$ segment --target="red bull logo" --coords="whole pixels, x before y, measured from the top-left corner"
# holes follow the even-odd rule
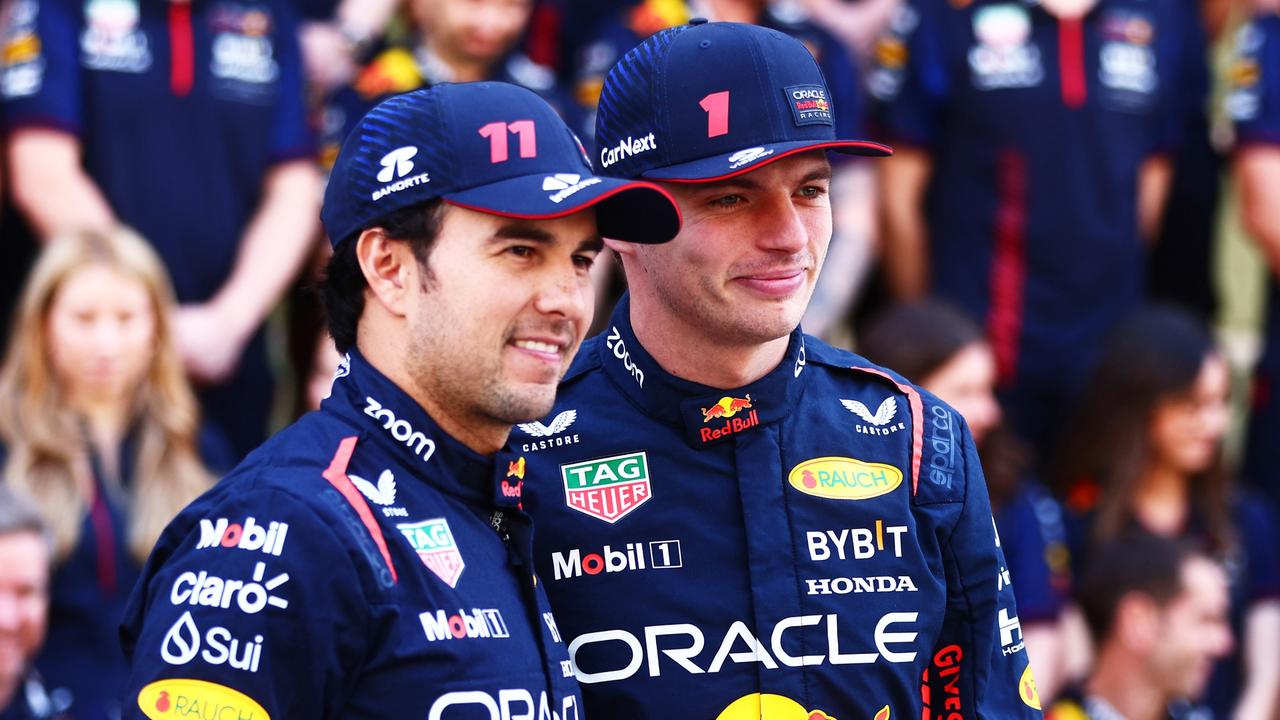
[[[821,710],[806,710],[803,705],[785,696],[766,693],[755,693],[741,697],[732,703],[717,716],[716,720],[838,720]],[[872,720],[891,720],[890,708],[886,705],[875,714]]]
[[[750,395],[748,394],[745,399],[724,397],[717,403],[710,408],[701,408],[705,423],[718,418],[732,418],[741,411],[752,407]]]
[[[515,477],[521,480],[525,478],[526,460],[521,456],[517,461],[510,461],[506,478]]]
[[[750,394],[743,398],[724,397],[710,408],[700,408],[704,424],[716,420],[724,420],[721,424],[699,428],[699,439],[704,443],[715,441],[760,425],[759,415],[753,408]]]

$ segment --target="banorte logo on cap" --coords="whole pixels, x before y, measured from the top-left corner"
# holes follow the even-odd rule
[[[838,720],[820,710],[807,710],[799,703],[782,695],[754,693],[742,697],[732,703],[717,716],[716,720],[801,720]],[[871,720],[891,720],[890,707],[886,705],[879,710]]]
[[[377,173],[376,178],[383,186],[372,192],[371,197],[374,202],[390,195],[408,188],[429,182],[429,173],[424,172],[407,178],[414,168],[412,160],[418,153],[418,148],[411,146],[403,146],[390,151],[381,158],[380,163],[382,169]]]

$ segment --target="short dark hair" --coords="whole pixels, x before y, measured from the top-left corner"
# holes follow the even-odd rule
[[[1195,557],[1209,558],[1187,540],[1160,537],[1144,531],[1133,530],[1091,552],[1075,594],[1096,645],[1100,646],[1113,630],[1120,601],[1128,594],[1136,592],[1146,595],[1159,605],[1163,606],[1184,592],[1182,572],[1188,561]]]
[[[345,353],[355,346],[359,319],[364,309],[364,291],[368,286],[360,267],[356,253],[357,237],[352,237],[340,244],[331,256],[319,285],[319,290],[330,333],[339,352]],[[438,198],[392,212],[369,227],[382,227],[388,237],[409,243],[419,267],[424,270],[424,282],[432,279],[429,264],[429,257],[442,225],[444,202]]]

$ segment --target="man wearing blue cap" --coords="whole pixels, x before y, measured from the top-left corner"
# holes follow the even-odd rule
[[[191,505],[164,531],[130,603],[121,636],[133,667],[126,717],[357,718],[582,718],[581,706],[567,653],[531,562],[531,533],[519,477],[495,483],[494,453],[502,446],[512,423],[544,415],[592,317],[588,271],[604,233],[641,243],[668,241],[679,229],[679,214],[667,195],[650,184],[595,177],[573,135],[542,100],[527,90],[497,82],[439,86],[390,98],[363,118],[340,151],[321,215],[335,248],[323,290],[335,344],[348,355],[323,406],[269,440],[216,487]]]
[[[553,414],[514,433],[500,467],[521,468],[529,484],[523,503],[540,527],[533,557],[558,618],[590,717],[731,720],[847,720],[1040,716],[1039,706],[973,440],[956,412],[899,376],[803,334],[797,327],[827,250],[832,228],[827,150],[883,157],[890,151],[880,144],[836,137],[827,85],[812,58],[796,40],[754,25],[696,22],[658,33],[626,55],[606,77],[596,127],[602,173],[661,181],[678,199],[685,222],[680,235],[663,247],[606,239],[621,258],[630,288],[603,334],[587,343],[563,382]]]

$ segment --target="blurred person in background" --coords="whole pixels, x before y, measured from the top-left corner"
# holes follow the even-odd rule
[[[883,169],[884,269],[891,294],[902,300],[934,295],[954,303],[984,328],[996,356],[1000,388],[1011,426],[1042,452],[1051,447],[1064,413],[1079,392],[1107,332],[1143,298],[1144,240],[1154,237],[1169,179],[1168,150],[1177,147],[1185,113],[1180,93],[1203,48],[1182,2],[1150,3],[1143,0],[1046,0],[1037,4],[983,0],[912,0],[902,7],[877,45],[868,87],[879,102],[875,114],[888,141],[901,150]]]
[[[1236,125],[1237,147],[1234,160],[1244,225],[1257,243],[1270,270],[1265,313],[1263,352],[1255,370],[1252,413],[1249,428],[1244,476],[1263,490],[1275,502],[1280,502],[1280,283],[1276,282],[1280,276],[1280,8],[1261,9],[1255,18],[1238,31],[1230,79],[1232,86],[1226,105]]]
[[[45,637],[49,599],[49,580],[52,550],[45,524],[33,506],[6,486],[0,485],[0,720],[51,720],[57,716],[60,709],[33,666],[33,660]]]
[[[1103,547],[1089,563],[1078,588],[1078,597],[1099,653],[1087,679],[1078,687],[1074,687],[1046,711],[1046,720],[1205,720],[1212,717],[1192,701],[1202,693],[1215,660],[1229,654],[1234,643],[1227,619],[1228,604],[1226,575],[1220,565],[1187,544],[1150,535],[1117,538]]]
[[[117,634],[125,602],[160,531],[179,510],[212,483],[200,454],[225,469],[235,459],[213,433],[200,431],[198,406],[182,370],[170,319],[174,306],[173,294],[158,256],[144,240],[125,228],[105,232],[82,231],[57,237],[41,253],[24,292],[11,345],[0,373],[0,438],[3,442],[3,481],[34,499],[52,535],[54,556],[48,641],[35,662],[49,685],[71,691],[71,715],[77,719],[118,717],[127,671]]]
[[[407,27],[397,27],[372,42],[371,59],[360,68],[351,83],[336,90],[326,101],[322,117],[321,166],[330,167],[343,140],[363,115],[388,96],[443,82],[502,81],[532,90],[554,107],[562,117],[575,111],[550,68],[535,63],[516,46],[525,33],[534,5],[533,0],[407,0],[404,9],[409,21]],[[565,117],[572,130],[580,124],[571,117]]]
[[[609,15],[592,33],[590,41],[578,52],[572,74],[573,95],[585,117],[584,143],[594,146],[595,113],[605,75],[623,55],[655,32],[689,22],[690,17],[751,24],[774,29],[800,41],[816,60],[829,89],[837,131],[844,136],[865,136],[866,104],[861,84],[862,74],[848,46],[808,16],[802,4],[785,0],[643,0]],[[834,233],[823,272],[802,321],[808,333],[841,344],[848,344],[843,321],[861,290],[874,253],[877,186],[869,164],[856,158],[833,156],[831,193]],[[616,263],[598,263],[596,277],[601,287],[597,322],[606,320],[620,290]],[[595,147],[593,161],[603,172],[615,161],[604,155],[610,148]],[[610,283],[619,289],[609,292]]]
[[[995,396],[995,358],[979,327],[956,309],[938,300],[892,306],[870,322],[860,337],[859,350],[868,360],[900,373],[954,408],[968,425],[978,449],[1009,574],[1000,573],[1002,581],[1012,580],[1022,632],[1041,698],[1053,698],[1063,678],[1062,615],[1069,584],[1069,561],[1062,509],[1045,486],[1035,479],[1029,449],[1003,427],[1001,410]]]
[[[1280,688],[1280,560],[1277,550],[1275,511],[1259,494],[1235,486],[1222,458],[1222,440],[1228,424],[1229,368],[1205,327],[1184,310],[1156,306],[1135,311],[1115,330],[1065,436],[1055,467],[1065,499],[1072,556],[1079,566],[1087,566],[1103,546],[1133,531],[1194,542],[1205,553],[1220,561],[1229,572],[1232,631],[1240,639],[1236,650],[1217,663],[1204,699],[1217,716],[1244,720],[1272,718]]]
[[[238,451],[245,453],[264,438],[274,388],[260,326],[296,273],[317,233],[319,189],[312,159],[315,147],[306,127],[296,25],[290,0],[188,2],[155,0],[12,0],[3,32],[4,51],[0,87],[8,129],[6,148],[16,204],[43,238],[86,227],[104,232],[120,221],[138,229],[163,259],[181,306],[173,322],[174,337],[188,374],[202,385],[200,397],[209,420],[219,425]]]

